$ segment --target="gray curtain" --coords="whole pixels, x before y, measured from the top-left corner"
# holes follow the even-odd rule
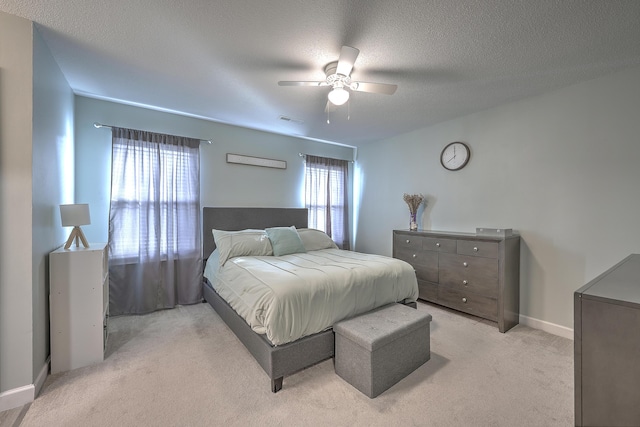
[[[305,206],[308,210],[309,220],[309,227],[316,228],[327,233],[341,249],[350,249],[348,191],[348,161],[309,155],[305,155]]]
[[[200,236],[199,167],[199,140],[194,139],[114,127],[112,131],[112,174],[109,222],[109,249],[110,315],[141,314],[178,305],[201,302],[202,264]]]

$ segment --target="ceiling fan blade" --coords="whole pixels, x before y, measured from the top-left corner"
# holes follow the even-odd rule
[[[278,84],[280,86],[326,86],[328,85],[326,81],[279,81]]]
[[[397,85],[393,84],[376,83],[364,82],[354,82],[351,84],[351,88],[356,91],[363,92],[392,95],[394,94],[397,88]]]
[[[349,76],[351,72],[355,62],[359,54],[359,50],[355,48],[348,46],[342,46],[336,70],[336,74],[341,74],[345,76]]]

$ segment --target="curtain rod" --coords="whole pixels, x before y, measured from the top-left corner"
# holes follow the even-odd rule
[[[301,153],[299,153],[299,156],[306,159],[307,154]],[[350,163],[354,163],[354,161],[352,160],[345,160],[347,161]],[[338,160],[343,160],[345,159],[335,159]]]
[[[93,122],[95,123],[93,124],[95,128],[112,128],[117,126],[102,124],[97,122]],[[198,139],[202,142],[207,142],[208,144],[212,144],[212,140],[208,139],[199,138],[195,138],[193,139]]]

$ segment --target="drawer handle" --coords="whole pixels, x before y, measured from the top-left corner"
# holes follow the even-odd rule
[[[478,248],[477,247],[473,247],[473,249],[476,253],[478,250]]]
[[[439,247],[441,246],[440,243],[436,243],[436,246]]]
[[[468,285],[468,281],[467,280],[463,280],[463,285],[466,285],[464,286]]]
[[[464,296],[462,299],[463,304],[464,303],[468,302],[467,301],[467,300]]]
[[[468,266],[468,263],[467,262],[463,262],[463,266],[466,267]]]
[[[413,254],[412,257],[415,258],[418,256],[415,254]]]
[[[406,241],[407,244],[411,242],[410,241],[408,238]]]

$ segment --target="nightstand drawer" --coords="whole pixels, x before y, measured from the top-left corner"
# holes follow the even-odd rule
[[[438,302],[443,305],[458,310],[481,317],[497,322],[497,300],[470,292],[465,292],[444,287],[440,287],[438,291]]]
[[[102,286],[103,296],[103,316],[104,318],[107,314],[109,309],[109,279],[108,274],[107,274],[104,279]]]
[[[433,251],[449,253],[456,253],[456,240],[452,239],[443,238],[425,237],[423,241],[423,249]]]
[[[463,255],[476,256],[480,257],[493,258],[498,258],[498,244],[494,242],[473,241],[467,240],[458,240],[457,245],[457,253]]]
[[[439,283],[444,286],[463,290],[463,289],[494,298],[498,296],[498,260],[494,259],[448,254],[440,254],[439,263]]]

